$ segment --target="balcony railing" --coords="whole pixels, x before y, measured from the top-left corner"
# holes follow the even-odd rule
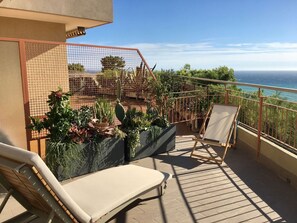
[[[292,89],[261,85],[226,81],[198,78],[191,78],[179,76],[173,77],[179,83],[183,81],[189,90],[180,92],[171,92],[173,102],[173,106],[168,115],[170,121],[174,123],[181,122],[188,122],[194,129],[198,127],[198,120],[202,118],[210,103],[219,103],[241,105],[241,110],[239,116],[239,124],[258,134],[258,148],[257,153],[259,156],[260,150],[260,145],[261,137],[264,137],[296,154],[297,154],[297,102],[283,99],[273,96],[268,96],[263,94],[262,90],[271,90],[278,93],[285,92],[289,92],[297,95],[297,89]],[[239,86],[246,86],[255,88],[255,92],[251,93],[245,92],[240,89]]]
[[[20,59],[20,71],[22,78],[22,86],[26,126],[30,123],[29,116],[43,116],[48,109],[46,102],[48,94],[59,86],[65,91],[70,90],[73,94],[71,101],[73,107],[92,104],[97,97],[105,97],[115,100],[119,93],[124,98],[136,99],[145,106],[144,100],[150,96],[149,79],[155,79],[154,75],[141,54],[137,49],[62,43],[0,38],[0,43],[10,45],[13,41]],[[174,75],[166,77],[174,85],[178,85],[178,89],[173,87],[168,96],[172,105],[168,111],[168,120],[173,123],[185,122],[191,125],[193,130],[197,129],[210,103],[241,104],[239,119],[239,124],[255,132],[258,136],[258,152],[259,154],[261,137],[265,137],[297,154],[297,102],[284,100],[262,94],[262,89],[278,92],[289,92],[297,95],[297,90],[260,85],[200,78],[192,78]],[[116,68],[110,66],[109,60],[104,66],[102,59],[108,57],[121,59],[125,62]],[[31,141],[41,137],[27,129],[28,149]],[[238,90],[240,86],[254,87],[256,93],[249,93]],[[84,65],[84,69],[72,71],[68,68],[68,64]]]

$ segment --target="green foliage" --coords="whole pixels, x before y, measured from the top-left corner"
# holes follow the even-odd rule
[[[199,69],[200,70],[194,69],[190,69],[190,65],[188,64],[186,64],[181,70],[177,71],[177,74],[191,77],[197,77],[204,78],[221,80],[230,81],[235,81],[234,70],[225,66],[223,66],[216,68],[207,70]]]
[[[98,99],[93,107],[83,106],[79,109],[72,109],[70,106],[70,93],[64,93],[61,88],[57,91],[52,91],[48,98],[49,112],[45,113],[45,118],[42,119],[30,117],[31,121],[29,128],[39,132],[44,129],[47,130],[47,136],[51,142],[72,143],[81,143],[93,141],[100,141],[102,138],[114,136],[119,137],[124,137],[124,133],[112,126],[114,122],[114,109],[110,103],[103,99]],[[107,124],[102,127],[100,123]]]
[[[126,113],[126,115],[122,123],[121,129],[127,134],[127,144],[128,148],[130,148],[132,156],[135,156],[135,151],[136,147],[140,145],[140,133],[141,131],[146,129],[149,127],[149,123],[144,113],[133,108],[134,109],[128,109]]]
[[[115,137],[122,139],[123,139],[128,135],[118,127],[116,126],[114,129],[114,133]]]
[[[118,77],[116,80],[116,95],[118,100],[121,100],[122,96],[122,90],[123,92],[122,86],[122,82],[120,78]]]
[[[68,132],[74,120],[74,113],[70,106],[70,102],[69,100],[71,93],[63,93],[61,88],[57,91],[52,91],[48,98],[47,102],[49,106],[50,111],[45,114],[47,116],[42,120],[36,118],[30,117],[32,124],[31,122],[30,128],[39,132],[43,129],[48,130],[48,137],[53,141],[69,141]]]
[[[122,70],[125,66],[125,62],[123,57],[115,56],[109,55],[111,56],[107,56],[101,59],[102,68],[102,72],[104,72],[108,70],[114,71],[115,70]]]
[[[163,128],[168,127],[170,125],[167,119],[165,119],[159,116],[158,116],[156,117],[155,117],[151,123],[152,126],[157,126]]]
[[[191,70],[191,65],[189,64],[185,64],[183,68],[184,70],[189,71]]]
[[[178,75],[187,76],[189,77],[192,76],[191,72],[192,72],[190,64],[185,64],[183,68],[178,71],[177,72]]]
[[[154,72],[155,75],[157,79],[157,81],[153,80],[152,79],[150,83],[151,85],[151,89],[153,90],[153,94],[159,96],[163,94],[167,94],[170,92],[180,92],[182,89],[182,85],[184,84],[184,80],[179,77],[177,72],[171,69],[169,70],[163,70]]]
[[[267,135],[291,146],[295,147],[297,141],[295,136],[296,134],[295,127],[296,129],[296,116],[297,104],[288,101],[283,97],[281,96],[280,92],[276,92],[276,93],[268,97],[263,97],[262,120],[262,131]],[[251,93],[238,91],[233,93],[230,99],[235,98],[234,102],[241,105],[241,110],[239,116],[239,121],[255,129],[259,128],[258,127],[259,115],[259,92],[257,91]],[[263,89],[260,93],[262,95],[264,94]]]
[[[64,93],[60,87],[57,91],[52,91],[48,97],[49,112],[45,114],[45,118],[41,119],[30,117],[31,121],[29,128],[39,132],[44,129],[47,130],[49,139],[47,142],[46,161],[49,167],[57,177],[59,176],[61,171],[63,171],[62,175],[67,175],[76,171],[76,168],[80,168],[80,161],[84,159],[84,155],[78,144],[84,143],[91,148],[94,148],[97,143],[101,142],[104,137],[109,137],[113,136],[123,138],[127,135],[119,129],[112,126],[114,118],[114,109],[110,103],[103,99],[98,99],[93,107],[83,106],[79,109],[72,109],[70,106],[70,93]],[[102,128],[99,124],[104,122],[108,125]],[[95,122],[93,116],[95,112],[97,118]]]
[[[148,131],[148,136],[146,140],[147,145],[148,144],[155,141],[161,134],[162,130],[162,128],[156,125],[151,127],[149,133]]]
[[[152,90],[152,95],[153,95],[147,104],[149,114],[150,113],[154,113],[165,120],[168,118],[167,116],[170,109],[172,108],[174,100],[171,96],[172,96],[171,92],[180,92],[182,89],[182,84],[183,84],[179,77],[175,74],[173,70],[162,70],[161,72],[157,72],[156,75],[157,80],[152,80],[150,83],[150,87]]]
[[[141,61],[140,66],[137,66],[135,70],[132,68],[128,69],[125,75],[125,81],[135,93],[136,95],[136,99],[139,99],[142,94],[144,94],[148,93],[149,89],[149,82],[152,78],[144,63],[142,62]]]
[[[225,66],[221,66],[223,67],[220,67],[213,70],[218,74],[218,78],[219,80],[230,81],[235,81],[236,79],[234,75],[234,71],[231,67],[229,70],[229,68]]]
[[[132,158],[133,157],[135,157],[136,149],[139,145],[140,147],[140,130],[137,129],[133,130],[132,129],[127,132],[127,147],[130,148]]]
[[[119,102],[121,101],[117,100],[115,108],[115,113],[118,120],[122,123],[126,116],[126,115],[123,105]]]
[[[147,100],[147,117],[149,121],[150,119],[151,125],[152,126],[158,126],[162,128],[168,127],[169,125],[169,123],[167,119],[167,114],[169,113],[169,109],[173,106],[173,98],[170,99],[167,95],[165,96],[159,95],[161,96],[155,95],[151,100]]]
[[[72,64],[68,64],[68,71],[71,72],[84,72],[85,70],[84,66],[82,64],[78,63],[70,63]]]
[[[122,125],[122,129],[128,130],[133,130],[137,129],[139,130],[143,130],[150,126],[150,124],[148,120],[147,119],[146,114],[141,111],[137,111],[135,108],[131,108],[127,110],[125,119],[123,120]]]
[[[195,80],[195,77],[200,78],[205,78],[215,80],[231,81],[236,81],[234,74],[234,70],[225,66],[207,70],[199,69],[192,69],[190,64],[185,64],[183,68],[177,71],[171,70],[167,70],[155,71],[154,73],[157,78],[157,82],[152,81],[151,86],[153,96],[149,102],[148,109],[148,113],[156,115],[165,111],[164,114],[168,113],[172,107],[169,102],[172,98],[192,95],[196,94],[198,99],[189,103],[185,101],[177,99],[178,103],[178,108],[187,109],[187,111],[195,111],[195,114],[203,114],[207,109],[211,103],[225,103],[225,99],[226,89],[224,85],[219,83],[215,83],[210,81]],[[282,96],[280,92],[276,92],[275,94],[264,99],[262,128],[263,132],[292,146],[297,144],[295,127],[296,129],[297,104],[288,102]],[[254,128],[258,128],[259,108],[259,99],[258,92],[250,93],[245,93],[234,85],[226,85],[229,91],[229,102],[232,104],[241,104],[241,109],[239,117],[240,121]],[[167,105],[167,109],[159,106]],[[187,94],[183,92],[188,91]]]
[[[195,69],[191,69],[190,64],[185,64],[183,68],[177,71],[172,70],[167,70],[155,71],[154,73],[157,78],[158,82],[154,84],[154,81],[151,81],[152,89],[154,90],[153,94],[158,96],[158,98],[160,94],[168,94],[168,92],[180,92],[184,91],[185,86],[189,85],[193,86],[206,85],[218,85],[217,83],[206,81],[190,79],[191,77],[204,78],[217,80],[230,81],[236,81],[234,74],[234,69],[223,66],[216,68],[207,70],[199,69],[200,70]],[[179,94],[175,94],[172,96],[176,96]],[[190,78],[185,78],[189,76]]]
[[[110,125],[112,125],[114,122],[114,110],[111,104],[111,103],[104,99],[97,99],[94,106],[95,118],[96,118],[98,123],[107,123]]]
[[[87,127],[90,121],[93,117],[94,111],[93,107],[86,106],[82,106],[82,107],[76,110],[73,110],[74,114],[74,123],[78,126],[83,127]]]
[[[71,176],[71,173],[75,172],[81,168],[82,164],[82,160],[84,159],[84,155],[81,150],[77,147],[75,143],[71,142],[65,143],[66,142],[47,141],[46,162],[46,163],[49,168],[53,173],[55,176],[59,176],[63,170],[63,175],[69,177]]]
[[[282,97],[280,92],[276,92],[275,94],[268,97],[264,99],[263,123],[262,127],[264,132],[271,136],[280,140],[287,144],[295,147],[297,142],[296,135],[296,130],[297,104],[286,101],[286,98]]]
[[[158,132],[160,133],[161,128],[163,128],[169,126],[169,124],[166,120],[161,117],[157,115],[152,115],[148,113],[146,114],[141,111],[137,111],[135,108],[131,108],[127,110],[126,115],[122,123],[121,130],[125,132],[127,135],[127,145],[131,152],[131,156],[133,157],[135,156],[135,152],[137,147],[140,146],[140,133],[145,130],[149,130],[149,135],[152,136],[151,139],[154,139],[154,137]]]
[[[191,104],[187,104],[183,102],[179,105],[188,109],[188,110],[197,111],[198,107],[202,112],[208,109],[211,102],[217,103],[221,101],[222,97],[221,96],[225,90],[224,86],[218,83],[207,81],[193,79],[196,77],[199,78],[203,78],[227,81],[235,81],[234,70],[225,66],[220,67],[212,69],[205,70],[199,69],[200,70],[192,69],[191,68],[190,64],[185,64],[183,68],[177,71],[171,70],[163,70],[154,72],[156,77],[157,77],[157,81],[152,81],[151,83],[152,95],[155,95],[151,100],[152,105],[156,104],[155,106],[159,113],[162,117],[167,118],[164,115],[168,114],[171,109],[172,109],[175,97],[185,96],[198,94],[200,99],[195,102],[191,102]],[[231,86],[230,89],[234,90],[238,90],[235,86]],[[193,93],[184,94],[185,91],[192,91]],[[207,84],[207,88],[205,87]]]
[[[38,131],[39,134],[44,128],[44,124],[43,120],[39,119],[40,118],[29,117],[31,122],[31,124],[27,127],[35,131]]]

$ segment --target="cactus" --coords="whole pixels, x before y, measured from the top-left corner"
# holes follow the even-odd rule
[[[119,78],[117,78],[116,83],[116,95],[118,100],[121,100],[122,92],[122,86],[121,79]]]
[[[106,122],[104,123],[109,123],[109,125],[112,125],[114,122],[114,112],[111,103],[104,99],[98,98],[96,101],[94,106],[95,118],[98,119],[99,124],[100,123]]]
[[[117,100],[117,103],[115,107],[115,112],[116,116],[121,123],[122,123],[126,115],[123,105],[121,104],[119,100]]]

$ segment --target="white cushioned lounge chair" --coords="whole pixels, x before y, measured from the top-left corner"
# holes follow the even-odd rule
[[[7,189],[8,192],[0,207],[0,213],[11,195],[28,210],[21,217],[26,218],[28,223],[30,219],[39,218],[43,219],[42,222],[105,222],[112,217],[123,208],[137,199],[142,195],[156,188],[161,188],[160,195],[162,195],[162,188],[166,186],[166,182],[172,175],[155,170],[132,165],[125,165],[111,168],[77,178],[69,180],[64,184],[57,181],[55,177],[43,161],[37,154],[12,146],[0,143],[0,184]],[[16,221],[13,218],[11,222]]]
[[[204,119],[203,123],[201,127],[198,136],[192,139],[196,142],[195,143],[190,156],[193,156],[203,160],[217,162],[221,165],[224,160],[228,150],[231,146],[235,146],[236,140],[236,121],[240,110],[240,106],[225,105],[217,104],[212,104],[209,109]],[[219,146],[224,149],[224,155],[220,158],[214,157],[211,153],[207,156],[199,154],[196,151],[197,144],[199,141],[202,145],[204,147],[208,145]],[[233,132],[233,143],[229,143],[231,138]]]

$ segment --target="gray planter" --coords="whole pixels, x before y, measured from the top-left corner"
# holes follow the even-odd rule
[[[63,156],[62,158],[59,158],[59,162],[50,161],[47,155],[46,161],[49,167],[58,180],[60,181],[79,176],[89,173],[119,165],[123,164],[125,162],[124,153],[124,140],[116,138],[106,138],[99,143],[95,143],[71,144],[71,147],[70,147],[64,143],[64,145],[60,143],[60,149],[64,149]],[[47,142],[47,154],[54,150],[58,148],[57,144]]]
[[[174,149],[175,147],[176,126],[174,125],[170,125],[170,126],[166,128],[154,127],[160,129],[158,130],[159,134],[155,135],[152,132],[148,131],[150,130],[141,132],[140,137],[140,143],[141,145],[136,148],[135,150],[135,154],[133,157],[133,152],[127,145],[127,140],[125,143],[125,157],[126,161],[131,161],[136,160],[147,157],[167,152]],[[156,138],[152,138],[152,135],[156,136],[154,137]]]

